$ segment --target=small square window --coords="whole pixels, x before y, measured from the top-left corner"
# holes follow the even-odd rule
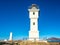
[[[33,12],[33,15],[35,15],[35,12]]]
[[[33,25],[35,25],[35,22],[33,22]]]

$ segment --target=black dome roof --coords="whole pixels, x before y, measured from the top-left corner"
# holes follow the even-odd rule
[[[34,7],[38,9],[40,8],[35,4],[31,4],[33,5],[28,8],[31,9]]]

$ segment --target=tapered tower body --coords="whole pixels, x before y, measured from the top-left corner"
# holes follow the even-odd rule
[[[10,41],[12,41],[12,32],[10,32],[9,42]]]
[[[30,24],[29,36],[29,40],[39,40],[39,36],[38,25],[38,21],[39,13],[39,9],[37,5],[36,4],[32,4],[32,6],[30,6],[28,10],[29,12]]]

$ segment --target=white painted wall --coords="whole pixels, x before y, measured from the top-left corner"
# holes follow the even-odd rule
[[[32,9],[28,9],[29,13],[30,23],[30,27],[29,36],[29,40],[35,40],[33,39],[39,40],[39,36],[38,25],[38,21],[39,13],[38,15],[39,9],[36,9],[34,6]],[[33,15],[33,12],[35,12],[35,15]],[[32,24],[35,22],[35,25]]]
[[[12,32],[10,32],[9,42],[10,41],[12,40]]]

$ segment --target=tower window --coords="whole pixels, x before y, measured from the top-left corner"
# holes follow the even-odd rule
[[[35,15],[35,12],[33,12],[33,15]]]
[[[33,22],[33,25],[35,25],[35,22]]]

